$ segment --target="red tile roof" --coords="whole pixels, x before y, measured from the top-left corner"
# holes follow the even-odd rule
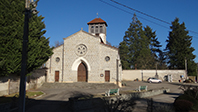
[[[88,24],[99,23],[105,23],[106,27],[107,25],[107,23],[103,20],[100,18],[96,18],[86,24],[90,25]]]

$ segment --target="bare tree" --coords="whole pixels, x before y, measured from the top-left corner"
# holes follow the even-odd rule
[[[53,47],[57,47],[64,44],[64,42],[62,41],[58,42],[60,41],[55,41],[54,44],[55,42],[55,46]]]

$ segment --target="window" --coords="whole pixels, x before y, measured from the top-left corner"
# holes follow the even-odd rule
[[[81,44],[77,46],[76,49],[76,54],[80,56],[81,56],[85,55],[87,51],[87,47],[83,44]]]
[[[103,33],[103,28],[104,27],[100,26],[100,33]]]
[[[94,33],[94,26],[91,26],[91,33]]]
[[[109,55],[108,57],[107,55],[105,58],[105,62],[106,60],[108,62],[110,59]]]
[[[56,62],[59,62],[60,60],[60,58],[58,57],[56,57]]]
[[[98,26],[96,26],[95,29],[95,33],[99,33],[98,30]]]
[[[94,29],[91,29],[91,33],[94,33]]]

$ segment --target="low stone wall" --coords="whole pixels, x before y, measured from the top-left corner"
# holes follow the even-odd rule
[[[120,96],[110,97],[105,97],[104,99],[100,98],[81,99],[79,100],[76,98],[70,98],[69,101],[70,105],[70,109],[74,112],[79,112],[77,111],[85,112],[89,110],[89,111],[92,110],[91,112],[93,111],[94,112],[100,112],[105,110],[103,110],[105,105],[104,103],[106,102],[103,100],[111,101],[113,99],[115,101],[119,100],[118,99],[122,100],[126,100],[126,101],[136,98],[143,98],[150,97],[155,95],[162,94],[168,92],[170,92],[170,89],[164,88],[160,88],[162,89],[148,90],[150,91],[140,92],[136,92],[128,94],[121,94]]]
[[[8,93],[8,82],[3,82],[1,83],[0,84],[0,96],[3,95],[7,95]]]
[[[147,90],[149,91],[141,92],[136,92],[128,94],[123,94],[122,93],[121,98],[125,100],[129,100],[133,98],[144,98],[153,96],[161,94],[168,92],[170,92],[170,89],[166,88],[161,88],[162,89]]]
[[[0,77],[0,96],[7,95],[19,92],[20,81],[20,77],[18,76],[13,75],[13,76],[4,77]],[[46,76],[45,71],[47,70],[43,69],[38,69],[33,71],[31,76],[27,76],[26,89],[26,90],[31,89],[35,89],[41,87],[42,85],[46,80]]]

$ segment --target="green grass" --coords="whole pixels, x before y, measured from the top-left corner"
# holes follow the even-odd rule
[[[18,101],[19,93],[15,93],[13,94],[2,96],[0,98],[0,104],[2,103],[6,103],[11,102],[15,99],[13,97],[15,96],[17,99]],[[26,94],[26,98],[33,98],[37,96],[39,96],[43,94],[41,91],[27,91]]]

